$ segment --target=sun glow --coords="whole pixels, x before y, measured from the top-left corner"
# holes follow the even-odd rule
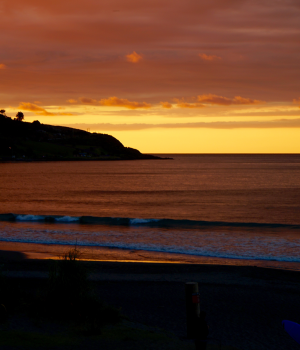
[[[1,49],[4,54],[0,63],[0,108],[6,110],[7,115],[14,117],[19,110],[25,114],[25,121],[39,120],[43,123],[69,126],[97,132],[109,133],[120,137],[126,145],[150,152],[299,152],[300,86],[299,42],[295,39],[300,30],[300,12],[295,9],[294,1],[273,3],[272,11],[266,11],[267,1],[252,2],[241,0],[238,5],[229,2],[225,7],[222,1],[203,3],[194,1],[164,0],[157,2],[148,0],[138,3],[132,0],[107,2],[88,0],[78,0],[71,7],[67,0],[62,7],[57,1],[47,2],[32,0],[4,1],[1,19],[2,32],[5,37]]]

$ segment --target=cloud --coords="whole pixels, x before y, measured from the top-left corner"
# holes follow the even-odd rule
[[[145,102],[141,102],[129,101],[128,99],[124,99],[118,98],[115,96],[105,99],[97,100],[95,99],[83,97],[78,99],[80,100],[78,101],[74,99],[70,99],[66,102],[73,103],[78,103],[97,106],[101,106],[120,107],[124,107],[130,109],[136,109],[140,108],[144,109],[148,109],[152,107],[151,104]]]
[[[197,98],[198,101],[204,103],[208,103],[214,105],[225,105],[223,106],[232,105],[249,105],[265,103],[264,101],[255,100],[248,98],[244,98],[240,96],[236,96],[232,99],[226,97],[214,95],[212,94],[209,94],[205,95],[199,95]]]
[[[1,103],[9,104],[38,99],[52,105],[60,105],[62,97],[65,101],[70,96],[126,96],[138,101],[147,96],[160,96],[156,101],[153,97],[152,103],[168,100],[169,96],[194,96],[206,93],[205,88],[220,96],[254,96],[259,90],[261,99],[269,101],[288,101],[293,93],[300,90],[299,39],[299,0],[274,1],[269,11],[270,0],[214,0],[210,1],[148,0],[115,0],[111,1],[73,0],[72,5],[67,1],[13,0],[2,0],[0,31],[6,35],[1,47],[1,60],[9,69],[4,71],[6,79],[0,79],[0,91],[5,91],[5,100]],[[126,60],[134,54],[144,57],[146,65],[143,60],[135,64]],[[210,62],[215,56],[223,59]]]
[[[298,104],[299,104],[299,109],[300,107],[300,97],[297,99],[293,99],[293,103]]]
[[[224,106],[235,105],[247,105],[260,104],[264,101],[255,100],[248,98],[244,98],[240,96],[236,96],[231,99],[226,97],[209,94],[205,95],[199,95],[197,98],[197,102],[192,103],[184,101],[184,99],[180,99],[174,98],[173,100],[178,108],[183,108],[194,109],[207,107],[207,104],[214,105],[220,105]],[[98,100],[90,98],[84,97],[79,98],[79,100],[74,99],[70,99],[66,102],[73,104],[84,104],[88,105],[101,106],[122,107],[130,109],[140,109],[138,108],[148,109],[152,107],[151,103],[130,101],[127,99],[121,99],[115,96],[104,99]],[[166,101],[158,103],[164,108],[166,109],[170,109],[174,106],[170,103]]]
[[[171,104],[168,102],[160,102],[160,105],[164,108],[168,109],[172,108],[172,104]]]
[[[47,111],[43,108],[34,104],[31,103],[21,102],[18,108],[24,110],[33,112],[38,115],[51,116],[55,115],[54,114]]]
[[[288,128],[300,128],[300,118],[296,119],[281,119],[266,121],[234,121],[228,122],[224,121],[210,122],[182,123],[154,124],[139,123],[129,124],[115,124],[107,123],[87,124],[81,123],[64,125],[67,126],[77,128],[85,130],[89,127],[91,130],[104,131],[136,131],[141,130],[162,128],[165,129],[200,128],[219,129],[247,129],[251,128],[260,129]]]
[[[198,103],[194,103],[180,102],[179,104],[178,102],[176,106],[179,108],[201,108],[205,107],[205,105]]]
[[[0,64],[0,69],[6,69],[6,65],[4,64]]]
[[[255,100],[248,98],[244,98],[240,96],[235,96],[235,97],[231,99],[226,97],[210,94],[204,94],[206,95],[201,95],[197,96],[197,100],[198,102],[193,103],[185,102],[184,99],[180,100],[175,98],[174,100],[177,104],[175,105],[179,108],[200,108],[207,107],[207,104],[214,105],[220,105],[224,106],[235,105],[247,105],[260,104],[265,102],[263,101]]]
[[[99,102],[98,101],[94,99],[88,98],[82,97],[84,98],[80,98],[79,101],[83,104],[98,105],[99,105]]]
[[[185,102],[184,99],[179,100],[181,99],[174,98],[173,100],[176,102],[176,106],[179,108],[187,108],[192,109],[197,108],[201,108],[205,107],[205,105],[198,103],[193,103]]]
[[[110,97],[107,99],[102,99],[98,102],[102,106],[112,106],[123,107],[131,109],[144,108],[151,108],[151,104],[149,104],[145,102],[138,102],[130,101],[126,99],[120,99],[116,97]]]
[[[207,55],[203,53],[204,54],[199,54],[199,56],[202,60],[209,61],[217,61],[222,59],[221,57],[214,55]]]
[[[34,113],[38,115],[45,116],[71,116],[74,114],[68,113],[53,113],[49,112],[45,109],[41,107],[31,103],[25,102],[21,102],[18,107],[19,109],[29,111]]]
[[[142,56],[138,54],[135,51],[131,54],[126,55],[126,58],[128,62],[136,63],[140,61],[142,58]]]
[[[199,103],[193,103],[185,102],[183,97],[182,99],[174,98],[174,102],[176,102],[176,107],[181,108],[195,109],[200,108],[207,107],[203,104]],[[192,99],[194,99],[193,97]]]

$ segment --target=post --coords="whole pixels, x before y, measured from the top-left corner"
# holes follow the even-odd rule
[[[197,334],[197,326],[198,322],[197,322],[200,316],[200,303],[199,294],[198,283],[194,282],[187,282],[185,285],[186,308],[187,330],[187,337],[194,340]]]

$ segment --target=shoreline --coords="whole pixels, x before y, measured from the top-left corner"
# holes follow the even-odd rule
[[[135,250],[116,248],[105,247],[85,246],[65,245],[28,243],[10,242],[0,241],[0,262],[1,260],[1,252],[5,252],[9,260],[18,260],[22,261],[37,260],[56,260],[71,249],[77,248],[80,253],[80,260],[95,262],[141,263],[148,264],[164,264],[187,265],[204,265],[246,267],[257,267],[281,270],[286,271],[300,271],[300,263],[278,261],[266,260],[236,259],[209,257],[182,254],[140,250]]]
[[[233,346],[240,350],[262,350],[270,348],[275,350],[284,349],[296,350],[298,346],[282,329],[281,322],[285,319],[300,323],[299,313],[300,305],[299,295],[300,289],[300,272],[246,265],[230,265],[193,262],[179,262],[157,259],[153,262],[149,258],[146,263],[140,260],[131,261],[125,260],[104,261],[104,260],[81,262],[90,270],[89,277],[94,286],[96,295],[105,302],[118,308],[133,322],[137,322],[144,325],[163,329],[171,332],[184,339],[186,335],[186,320],[184,290],[185,282],[198,282],[199,286],[201,310],[206,311],[208,324],[210,328],[209,342]],[[54,253],[57,246],[48,247],[48,255],[39,261],[37,251],[33,252],[33,247],[17,245],[5,242],[4,246],[0,244],[1,249],[7,249],[0,251],[0,263],[3,267],[3,275],[12,280],[26,290],[37,290],[42,284],[46,285],[51,258],[58,258],[59,252]],[[140,252],[131,253],[127,251],[107,250],[104,258],[108,258],[110,253],[120,258],[123,254],[139,254]]]
[[[147,160],[173,160],[173,158],[169,158],[167,157],[165,158],[153,156],[151,158],[149,154],[149,157],[141,158],[95,158],[91,159],[87,158],[87,159],[83,158],[83,159],[78,158],[74,159],[70,158],[63,159],[59,158],[55,159],[22,159],[8,160],[4,160],[0,158],[0,163],[18,163],[16,164],[23,163],[38,163],[43,162],[41,163],[48,162],[73,162],[80,161],[78,162],[85,161],[126,161]]]

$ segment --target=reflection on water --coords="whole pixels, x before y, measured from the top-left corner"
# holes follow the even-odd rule
[[[244,228],[234,227],[228,228],[224,227],[183,229],[137,226],[87,225],[75,223],[64,224],[60,223],[28,222],[0,222],[0,241],[5,242],[36,243],[42,244],[73,245],[95,248],[100,247],[117,248],[131,250],[143,250],[164,253],[182,254],[209,258],[242,259],[295,262],[300,262],[300,239],[299,230],[274,228]]]
[[[60,215],[68,218],[69,224],[64,224],[65,218],[54,224],[42,222],[0,222],[0,246],[7,242],[22,242],[40,244],[72,245],[76,243],[89,251],[104,247],[153,252],[150,254],[183,254],[186,259],[228,259],[235,262],[255,259],[271,262],[300,262],[300,236],[299,232],[300,218],[300,155],[174,155],[174,160],[159,161],[77,162],[3,163],[0,168],[0,213],[10,213],[29,215]],[[74,217],[85,216],[98,217],[119,217],[129,219],[129,225],[79,225]],[[168,219],[177,220],[173,226],[158,227],[142,226],[142,219]],[[175,227],[179,220],[209,221],[208,227]],[[257,225],[262,223],[286,225],[297,225],[277,227]],[[216,221],[225,223],[215,226]],[[257,226],[250,226],[245,223],[251,223]],[[234,223],[242,224],[239,228]]]

